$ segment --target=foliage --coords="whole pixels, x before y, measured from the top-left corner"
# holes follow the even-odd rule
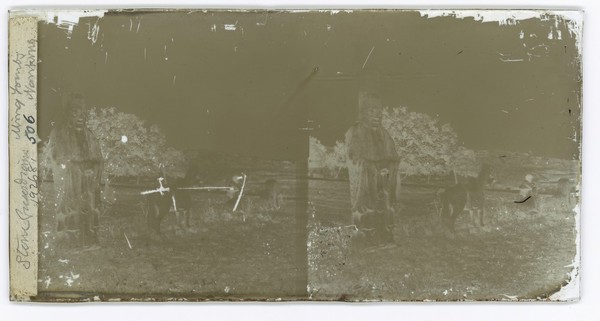
[[[309,170],[312,173],[322,170],[326,176],[333,177],[338,177],[342,169],[346,168],[347,146],[344,141],[336,141],[336,144],[332,147],[325,146],[316,138],[311,136],[309,139]]]
[[[409,112],[406,107],[398,107],[394,108],[386,107],[383,113],[383,119],[382,124],[388,131],[396,144],[396,148],[400,156],[400,160],[399,171],[411,175],[443,175],[449,173],[454,152],[457,142],[457,135],[449,124],[441,125],[438,120],[424,113]]]
[[[329,171],[331,176],[337,178],[341,170],[346,167],[347,151],[347,146],[345,142],[341,141],[337,141],[333,148],[328,149],[328,152],[326,153],[324,165]]]
[[[463,146],[458,146],[453,154],[452,160],[450,164],[453,172],[457,175],[462,176],[477,176],[478,172],[479,163],[475,151],[469,149]]]
[[[463,146],[459,146],[457,134],[449,124],[442,124],[435,118],[425,113],[411,112],[405,107],[392,108],[388,107],[383,111],[382,124],[390,134],[395,143],[396,149],[400,157],[399,172],[408,175],[446,175],[452,172],[456,175],[463,176],[476,176],[478,168],[478,159],[476,153]],[[313,174],[321,170],[322,174],[331,177],[338,177],[341,170],[346,167],[347,144],[343,141],[337,141],[334,147],[325,146],[316,137],[310,137],[309,169]]]
[[[145,121],[135,115],[119,112],[113,107],[93,108],[89,110],[87,125],[100,142],[102,153],[105,160],[104,167],[104,177],[143,176],[157,175],[159,171],[159,164],[164,164],[168,173],[177,176],[182,175],[184,164],[184,156],[182,152],[166,146],[166,138],[157,125],[146,125]]]
[[[185,176],[186,172],[187,166],[186,158],[184,152],[176,149],[172,147],[168,147],[162,152],[157,156],[157,160],[158,164],[163,164],[168,174],[172,177],[181,177]]]
[[[318,169],[324,167],[325,158],[327,153],[327,149],[317,138],[310,136],[309,139],[309,152],[308,165],[309,169]]]

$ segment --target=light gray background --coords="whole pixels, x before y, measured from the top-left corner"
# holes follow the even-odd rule
[[[350,320],[407,318],[414,319],[474,320],[484,318],[491,320],[598,320],[600,316],[600,282],[600,234],[594,229],[600,226],[600,217],[594,214],[600,207],[598,199],[592,192],[600,189],[600,166],[600,153],[593,142],[600,140],[600,113],[596,107],[600,103],[599,94],[594,88],[599,88],[600,65],[594,57],[600,57],[600,49],[597,40],[600,36],[600,6],[592,0],[551,1],[527,1],[527,7],[518,2],[489,1],[427,1],[431,7],[452,8],[532,8],[538,7],[582,8],[586,11],[584,19],[584,151],[583,160],[584,164],[582,234],[582,271],[581,302],[568,304],[490,304],[486,303],[456,304],[349,304],[299,303],[269,304],[247,303],[238,304],[226,303],[188,304],[81,304],[77,305],[13,304],[8,302],[8,237],[0,237],[0,310],[6,319],[75,320],[83,318],[87,320],[103,320],[107,318],[152,320],[215,319],[271,320],[340,319]],[[294,8],[324,6],[322,1],[275,0],[263,1],[206,1],[198,2],[181,0],[176,3],[178,7],[198,7],[201,2],[206,8],[212,3],[219,6],[264,8],[271,7]],[[57,6],[80,7],[81,1],[23,1],[9,0],[2,4],[3,13],[1,23],[6,27],[9,8],[19,6]],[[166,7],[165,1],[129,1],[125,5],[121,0],[90,1],[87,6],[118,7]],[[8,180],[1,181],[0,210],[3,217],[0,221],[0,235],[8,234],[8,198]],[[337,1],[330,1],[328,7],[366,7],[392,7],[394,1]],[[4,151],[0,158],[4,174],[8,171],[7,138],[7,114],[0,112],[0,143]],[[418,1],[402,2],[404,8],[422,8],[424,4]],[[2,85],[7,89],[7,64],[0,64],[3,74]],[[7,57],[7,46],[0,47],[0,56]],[[2,102],[8,102],[6,89],[1,94]],[[1,36],[4,44],[8,43],[5,31]]]

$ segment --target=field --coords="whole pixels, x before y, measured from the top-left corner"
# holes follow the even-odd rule
[[[331,180],[311,180],[309,187],[312,210],[311,229],[309,239],[309,281],[311,298],[326,300],[406,300],[411,301],[434,300],[526,300],[547,299],[569,280],[576,251],[576,214],[560,199],[554,196],[550,187],[546,188],[547,193],[539,196],[539,213],[533,213],[515,204],[516,194],[496,189],[486,191],[485,226],[480,227],[471,223],[466,212],[457,221],[455,236],[444,232],[435,216],[434,195],[436,188],[418,184],[403,184],[399,210],[395,218],[394,237],[395,247],[378,249],[374,247],[361,248],[351,227],[348,182]],[[552,180],[566,176],[565,171],[552,171],[537,167],[536,176]],[[511,185],[510,179],[504,178],[504,186]]]
[[[451,184],[448,178],[415,179],[403,183],[394,229],[395,246],[383,248],[364,246],[350,224],[348,181],[341,180],[308,179],[308,266],[298,266],[296,235],[296,205],[305,198],[296,195],[297,178],[293,163],[250,161],[213,172],[223,181],[199,182],[202,184],[226,184],[233,173],[239,173],[242,168],[248,176],[248,192],[241,204],[242,211],[232,213],[222,194],[197,192],[193,197],[194,209],[189,232],[176,230],[174,214],[163,223],[163,236],[154,235],[146,229],[141,191],[154,188],[150,180],[140,185],[115,185],[101,216],[98,247],[84,248],[58,242],[54,230],[54,193],[51,181],[41,183],[40,235],[39,300],[56,296],[64,300],[157,299],[267,300],[308,298],[315,300],[393,300],[412,301],[435,300],[526,300],[547,299],[569,281],[576,252],[576,213],[554,194],[558,177],[576,177],[577,167],[558,162],[551,166],[544,162],[528,168],[513,166],[512,172],[505,168],[495,189],[486,190],[485,227],[473,225],[465,213],[457,220],[456,234],[450,235],[441,228],[434,200],[435,191],[441,185]],[[534,213],[514,203],[517,195],[508,188],[517,186],[525,172],[532,172],[540,180],[539,213]],[[263,182],[271,178],[278,180],[285,201],[280,209],[271,209],[260,195]],[[294,282],[307,270],[308,274],[308,293]]]
[[[248,176],[248,196],[243,198],[241,205],[243,212],[234,212],[223,204],[225,200],[224,195],[198,192],[193,196],[194,208],[190,232],[180,233],[174,229],[175,219],[173,214],[162,224],[164,236],[160,237],[147,230],[142,208],[143,198],[139,192],[152,186],[114,186],[114,203],[100,216],[99,247],[89,249],[61,243],[55,239],[54,222],[53,184],[47,181],[41,185],[40,246],[39,287],[43,291],[40,298],[57,294],[62,298],[107,300],[113,298],[152,298],[160,300],[181,298],[194,299],[224,299],[228,300],[249,299],[261,300],[296,297],[294,281],[297,276],[294,247],[295,207],[294,195],[295,181],[295,166],[288,164],[279,164],[266,168],[245,169]],[[267,178],[276,178],[287,200],[279,210],[268,209],[264,200],[255,194]]]

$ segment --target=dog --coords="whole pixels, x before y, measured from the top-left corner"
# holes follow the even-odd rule
[[[169,213],[173,212],[176,217],[176,229],[179,231],[190,231],[190,218],[192,214],[192,200],[190,191],[178,189],[193,183],[195,175],[189,173],[183,178],[173,180],[173,184],[169,184],[164,171],[164,167],[161,167],[161,174],[158,179],[159,187],[159,191],[145,195],[147,208],[146,215],[147,227],[157,235],[161,235],[161,224]]]
[[[469,178],[465,184],[458,184],[444,189],[440,189],[436,192],[436,196],[440,205],[439,215],[446,228],[451,232],[455,233],[455,222],[458,216],[464,212],[465,210],[469,212],[472,224],[475,224],[475,216],[479,216],[479,226],[484,227],[484,208],[485,202],[484,189],[485,185],[490,185],[495,182],[495,178],[493,172],[490,167],[484,164],[482,165],[478,176]]]

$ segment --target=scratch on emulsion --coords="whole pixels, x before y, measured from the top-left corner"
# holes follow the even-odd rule
[[[237,28],[236,24],[224,24],[224,30],[229,31],[236,31],[237,29]]]
[[[515,62],[521,62],[525,60],[520,58],[518,59],[507,59],[499,58],[499,60],[506,63]]]
[[[375,46],[373,46],[366,58],[362,66],[362,69],[364,69],[367,63],[368,62],[371,55],[375,48]]]
[[[97,41],[98,35],[100,30],[100,26],[98,24],[100,18],[98,18],[96,22],[93,26],[89,23],[87,24],[88,26],[88,33],[87,37],[94,45]]]
[[[132,246],[129,239],[125,233],[123,233],[126,240],[129,248],[132,249]]]
[[[24,9],[20,10],[11,11],[11,14],[19,14],[20,12],[28,16],[37,16],[38,19],[48,24],[54,24],[60,29],[66,30],[67,39],[71,39],[72,34],[75,26],[79,24],[81,18],[88,17],[95,17],[101,19],[108,10],[40,10],[36,12],[31,10]]]

